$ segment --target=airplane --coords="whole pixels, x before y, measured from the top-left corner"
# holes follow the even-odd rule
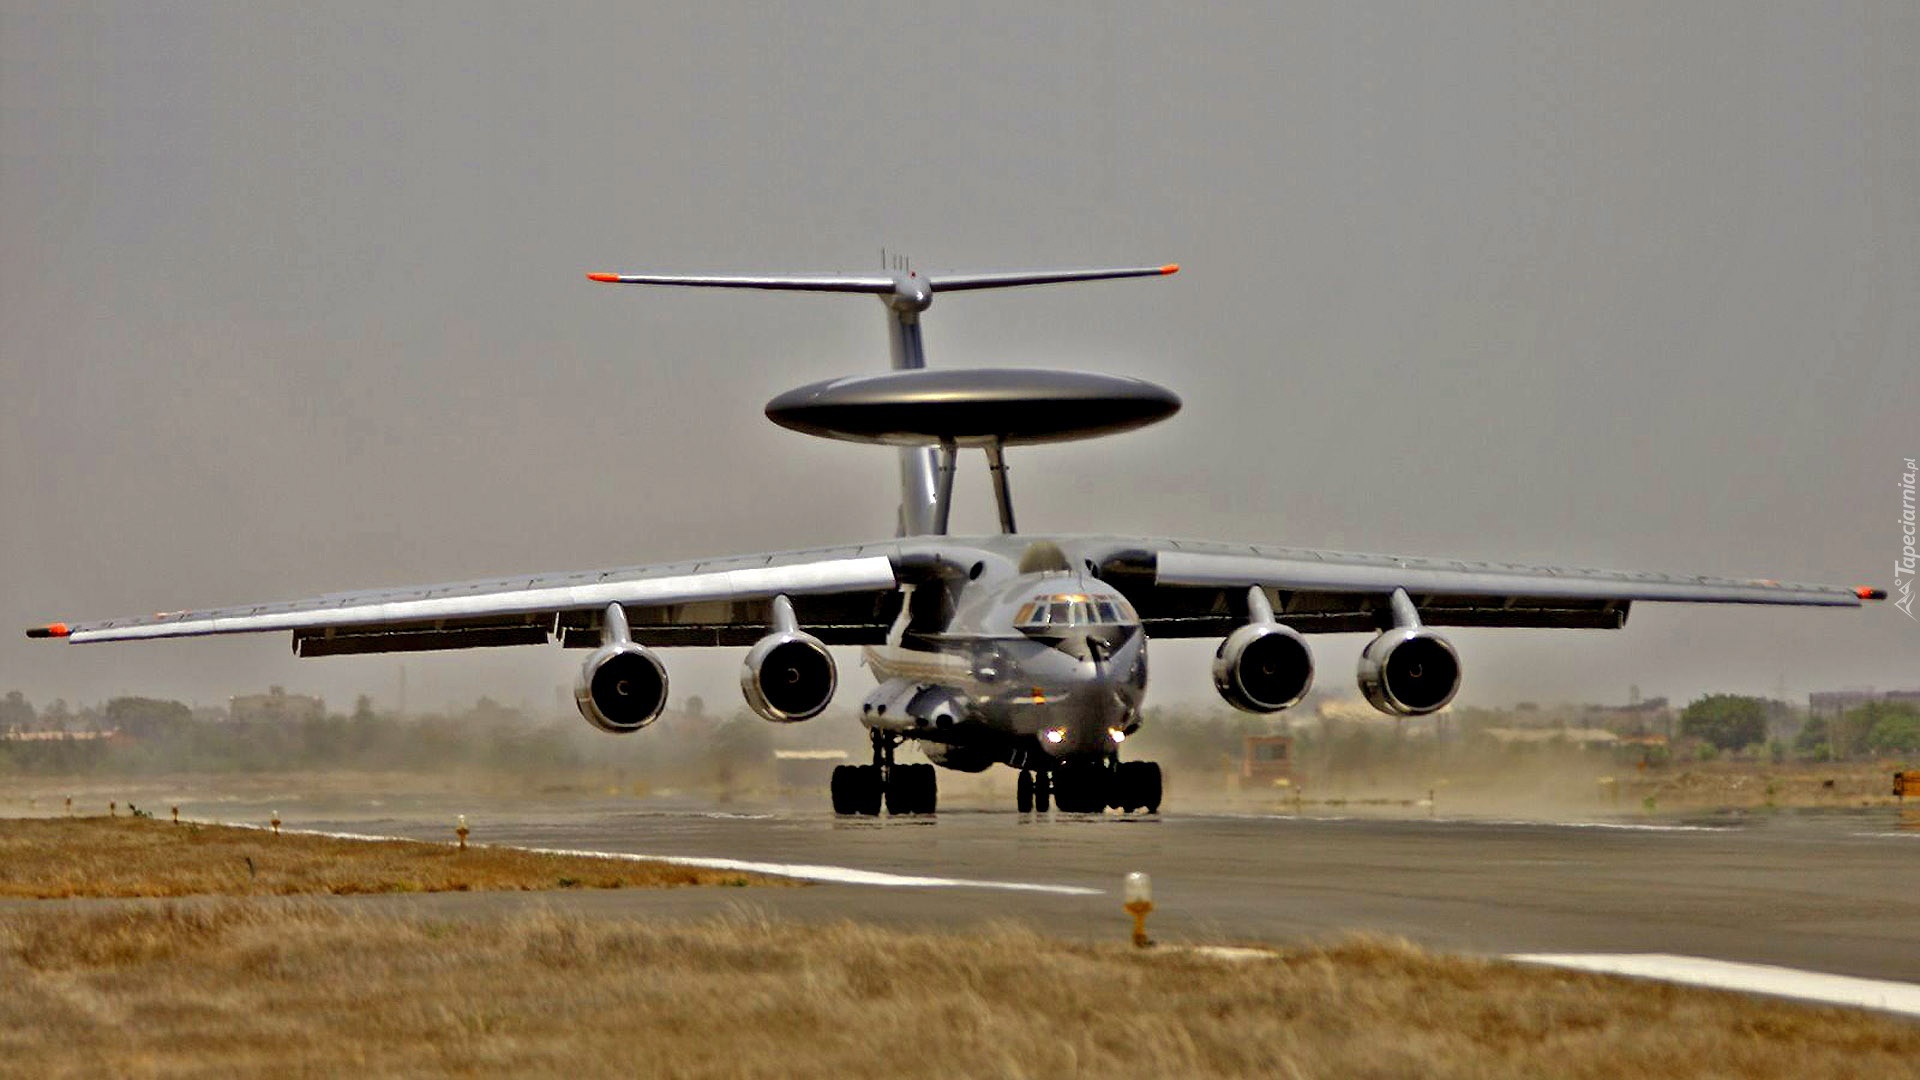
[[[1167,418],[1181,407],[1173,392],[1135,378],[1042,369],[929,369],[920,320],[939,293],[1175,274],[1178,265],[926,275],[883,254],[883,272],[771,276],[587,275],[600,283],[869,294],[885,305],[892,370],[813,383],[774,397],[764,411],[778,425],[817,436],[899,448],[901,500],[893,538],[833,547],[614,569],[335,594],[305,601],[37,626],[27,636],[90,643],[280,630],[301,657],[545,644],[588,650],[574,685],[577,709],[599,731],[632,735],[659,719],[668,701],[668,671],[657,650],[680,646],[747,647],[739,680],[749,707],[771,723],[799,723],[822,714],[839,688],[831,646],[860,646],[877,683],[859,705],[872,749],[871,763],[837,767],[829,787],[836,815],[927,814],[937,811],[937,767],[964,772],[1016,768],[1018,811],[1158,813],[1165,792],[1159,765],[1121,756],[1141,726],[1151,638],[1219,638],[1211,672],[1218,694],[1241,711],[1273,714],[1300,703],[1314,682],[1314,661],[1305,634],[1373,631],[1356,671],[1362,696],[1384,714],[1432,715],[1453,700],[1461,685],[1461,658],[1437,627],[1622,628],[1634,603],[1667,602],[1854,607],[1887,595],[1878,589],[1350,553],[1145,537],[1021,534],[1016,529],[1004,453],[1009,446],[1116,434]],[[973,537],[947,535],[960,450],[980,449],[989,467],[1001,532]],[[911,740],[932,764],[896,763],[895,751]]]

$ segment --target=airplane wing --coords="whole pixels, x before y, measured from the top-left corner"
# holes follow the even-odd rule
[[[1175,540],[1114,540],[1090,560],[1130,598],[1153,637],[1215,636],[1229,632],[1246,619],[1246,591],[1257,584],[1269,592],[1277,619],[1303,632],[1369,631],[1380,628],[1392,592],[1405,589],[1426,624],[1440,626],[1610,628],[1623,626],[1633,602],[1672,602],[1850,607],[1886,596],[1876,588],[1783,583],[1776,581],[1362,554]]]
[[[893,544],[874,544],[578,573],[542,574],[423,587],[343,593],[297,602],[161,613],[150,616],[47,625],[30,629],[27,636],[85,643],[291,630],[294,651],[303,656],[416,651],[543,643],[556,638],[569,647],[598,646],[601,614],[611,602],[626,606],[633,641],[655,645],[748,645],[767,632],[773,597],[787,595],[809,630],[831,645],[880,643],[898,608],[899,570],[911,572],[915,557]]]

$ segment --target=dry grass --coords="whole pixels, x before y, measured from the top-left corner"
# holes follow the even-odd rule
[[[854,925],[796,928],[746,914],[690,925],[591,920],[540,912],[465,921],[438,921],[272,899],[0,916],[0,1071],[39,1076],[320,1075],[1024,1076],[1501,1077],[1851,1077],[1913,1075],[1920,1058],[1920,1027],[1881,1016],[1425,953],[1401,942],[1358,940],[1244,964],[1063,943],[1011,928],[970,936],[906,935]]]
[[[1891,791],[1893,774],[1908,766],[1891,759],[1877,762],[1763,764],[1747,762],[1714,762],[1671,766],[1664,769],[1622,773],[1623,793],[1632,803],[1651,796],[1660,808],[1851,808],[1901,805]]]
[[[172,897],[201,894],[265,895],[389,893],[573,888],[646,888],[703,885],[787,884],[776,879],[655,862],[541,854],[480,846],[461,852],[453,846],[410,841],[360,841],[209,825],[126,818],[0,819],[0,897],[41,898],[98,897]]]

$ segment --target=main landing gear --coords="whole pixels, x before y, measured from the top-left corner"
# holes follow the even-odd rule
[[[889,815],[935,814],[937,803],[937,782],[934,766],[930,764],[894,764],[894,750],[903,740],[901,736],[872,731],[873,764],[863,766],[838,766],[832,771],[831,796],[834,813],[842,815],[878,816],[883,802]]]
[[[1099,764],[1062,765],[1051,769],[1021,770],[1016,791],[1016,805],[1019,812],[1047,812],[1051,801],[1064,813],[1099,813],[1108,808],[1131,812],[1157,813],[1162,799],[1163,787],[1161,770],[1156,762],[1110,762]]]

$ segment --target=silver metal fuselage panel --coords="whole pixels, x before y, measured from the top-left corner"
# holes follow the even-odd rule
[[[945,588],[939,584],[917,586],[903,606],[901,619],[885,644],[866,646],[863,658],[881,685],[864,702],[860,718],[869,728],[951,747],[974,749],[994,763],[1106,757],[1139,726],[1147,679],[1146,634],[1129,607],[1122,618],[1095,618],[1067,625],[1023,629],[1016,620],[1037,604],[1083,604],[1112,609],[1120,598],[1117,589],[1083,572],[1017,573],[1003,559],[979,560],[980,574]],[[942,595],[923,600],[929,588]]]

